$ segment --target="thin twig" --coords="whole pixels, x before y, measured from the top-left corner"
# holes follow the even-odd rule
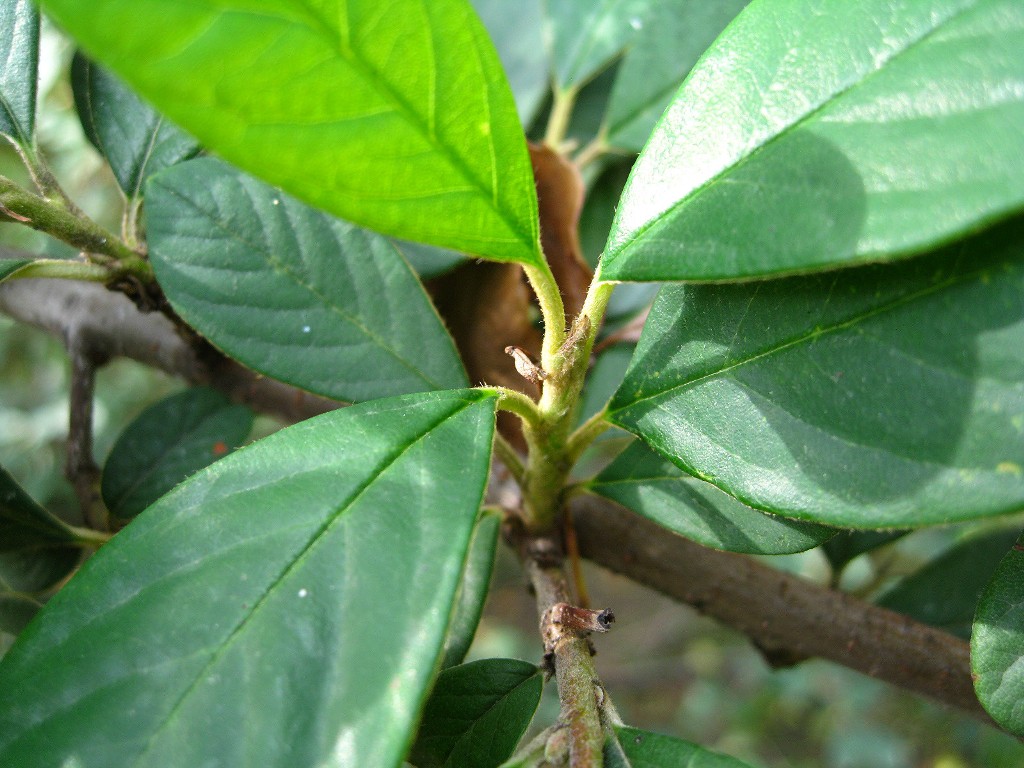
[[[100,470],[93,457],[93,431],[92,427],[95,379],[96,369],[99,362],[86,342],[76,334],[66,339],[71,365],[71,380],[69,406],[69,426],[65,474],[74,489],[79,502],[83,519],[88,527],[98,531],[106,531],[109,527],[107,514],[100,498],[99,488]]]

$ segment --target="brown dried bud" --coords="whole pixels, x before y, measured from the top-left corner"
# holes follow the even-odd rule
[[[545,654],[553,654],[566,639],[582,637],[592,632],[607,632],[615,618],[610,608],[598,611],[577,607],[565,602],[553,604],[542,616],[540,629],[544,644]]]
[[[548,374],[531,360],[527,353],[518,347],[514,346],[507,346],[504,351],[513,357],[514,362],[517,372],[527,380],[538,384],[547,378]]]

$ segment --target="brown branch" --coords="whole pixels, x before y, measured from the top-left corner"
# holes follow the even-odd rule
[[[93,408],[96,370],[101,361],[89,348],[87,342],[72,336],[67,344],[71,365],[71,380],[69,398],[69,425],[65,474],[75,491],[85,524],[94,531],[109,531],[109,526],[105,509],[100,499],[100,470],[93,457]]]
[[[994,725],[974,694],[967,642],[899,614],[765,566],[747,556],[712,550],[670,533],[608,501],[595,497],[577,497],[572,506],[581,553],[587,558],[691,606],[748,636],[774,666],[785,666],[812,657],[823,658],[939,701]]]

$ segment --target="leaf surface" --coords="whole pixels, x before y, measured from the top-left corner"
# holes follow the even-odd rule
[[[201,149],[197,142],[157,112],[130,89],[115,75],[91,61],[79,52],[72,61],[71,78],[76,108],[88,139],[107,160],[120,187],[131,201],[141,197],[143,184],[150,174],[197,155]]]
[[[1002,557],[1015,542],[1019,531],[1002,529],[968,537],[898,582],[875,601],[879,605],[908,615],[918,620],[966,639],[970,637],[972,625],[980,596],[992,577]]]
[[[542,674],[535,665],[512,659],[484,659],[448,669],[441,673],[426,705],[419,734],[410,757],[418,768],[496,768],[511,755],[533,717],[540,699],[543,686]]]
[[[161,286],[180,315],[224,352],[260,372],[330,398],[359,401],[412,392],[465,386],[467,381],[454,346],[412,270],[386,238],[323,214],[215,159],[203,158],[174,166],[153,177],[147,188],[147,230],[151,258]]]
[[[729,26],[680,89],[635,165],[609,238],[599,276],[606,280],[678,280],[731,279],[898,258],[933,248],[1011,214],[1024,204],[1024,92],[1018,85],[1024,78],[1024,6],[1015,0],[866,0],[821,11],[819,0],[754,2]]]
[[[519,0],[512,2],[505,0],[471,0],[473,7],[480,16],[495,46],[516,102],[520,119],[523,125],[528,127],[549,87],[548,69],[545,57],[537,54],[544,49],[542,0]]]
[[[834,535],[834,528],[769,515],[749,507],[712,485],[682,472],[674,464],[655,453],[641,441],[635,441],[592,481],[587,485],[591,491],[616,502],[676,533],[699,543],[716,549],[753,554],[782,554],[800,552],[813,548]]]
[[[612,90],[606,118],[607,142],[614,147],[639,152],[647,141],[652,130],[687,74],[724,28],[746,4],[749,0],[671,0],[654,5],[651,17],[639,32],[624,58]]]
[[[984,707],[1003,728],[1018,736],[1024,736],[1024,535],[1022,535],[1003,558],[982,595],[975,618],[971,642],[971,662],[976,692]]]
[[[606,745],[606,765],[616,764],[624,768],[711,768],[750,768],[747,764],[729,756],[707,750],[695,744],[676,738],[624,726],[616,726],[614,730],[619,743]],[[610,750],[614,755],[614,763],[607,760]]]
[[[319,0],[298,3],[287,0],[140,0],[132,3],[104,0],[83,4],[75,0],[44,0],[43,7],[97,60],[109,66],[161,112],[221,156],[311,204],[386,234],[500,260],[540,263],[536,199],[525,143],[514,102],[492,42],[467,0],[398,1],[394,0]]]
[[[488,471],[494,419],[495,393],[465,390],[405,396],[341,409],[282,430],[206,468],[149,508],[99,551],[49,603],[0,663],[0,764],[25,767],[70,764],[78,766],[258,765],[267,767],[397,765],[408,748],[416,720],[436,668]]]
[[[39,13],[32,0],[0,0],[0,133],[24,147],[33,146],[37,89],[39,48]]]
[[[932,256],[892,265],[758,283],[663,287],[651,312],[629,371],[611,405],[610,420],[638,435],[687,472],[711,482],[755,508],[842,527],[873,528],[925,525],[975,518],[1020,509],[1024,500],[1024,234],[1019,219]]]
[[[481,516],[474,530],[459,590],[454,614],[445,641],[442,669],[461,664],[472,642],[479,623],[489,588],[495,560],[497,542],[501,523],[500,515],[485,511]]]
[[[17,272],[23,267],[31,263],[32,259],[4,259],[0,261],[0,283]]]
[[[104,502],[111,513],[122,519],[132,518],[189,476],[240,446],[252,429],[253,413],[245,406],[233,404],[222,393],[206,388],[194,388],[171,396],[148,408],[127,427],[113,447],[104,466],[101,489]]]

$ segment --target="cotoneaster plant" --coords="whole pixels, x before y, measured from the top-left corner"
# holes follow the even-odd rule
[[[1024,540],[1016,537],[1024,490],[1024,9],[1018,0],[825,0],[533,2],[429,0],[40,0],[41,10],[80,45],[70,75],[84,131],[108,163],[124,197],[121,233],[108,232],[72,203],[46,164],[35,133],[39,10],[27,0],[0,1],[0,127],[30,171],[28,186],[0,177],[0,214],[68,243],[81,253],[63,259],[21,254],[0,261],[5,312],[63,333],[73,365],[69,467],[84,521],[73,526],[37,505],[5,470],[1,475],[2,629],[19,637],[0,662],[0,766],[124,766],[733,766],[739,761],[622,724],[587,637],[612,627],[613,611],[594,608],[562,568],[580,552],[704,609],[748,634],[771,657],[825,656],[960,707],[1024,736]],[[904,616],[712,549],[765,556],[823,547],[838,575],[847,561],[907,530],[973,520],[981,533],[883,599]],[[95,366],[122,353],[209,384],[156,403],[123,434],[99,473],[91,456],[90,407]],[[535,590],[540,626],[535,663],[499,658],[462,664],[486,596],[500,528]],[[928,599],[960,585],[968,572],[970,588],[944,604],[971,629],[970,646],[926,622]],[[522,745],[546,676],[555,678],[562,712]],[[253,412],[232,400],[299,422],[244,447]],[[102,314],[119,292],[143,311]],[[529,147],[523,129],[540,112],[543,137]],[[39,296],[66,297],[55,314]]]

